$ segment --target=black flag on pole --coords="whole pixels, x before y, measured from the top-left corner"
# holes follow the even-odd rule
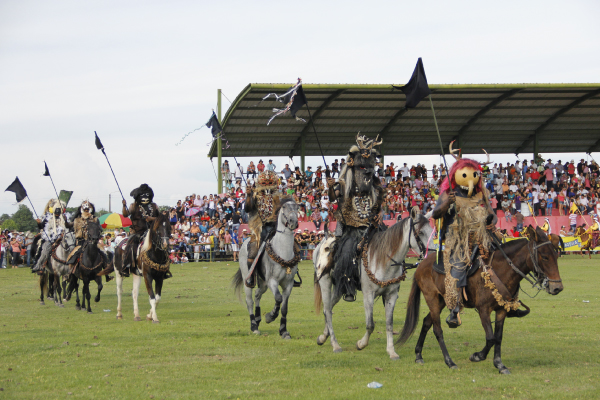
[[[290,111],[292,117],[301,122],[307,122],[303,118],[297,117],[296,114],[303,105],[307,105],[307,100],[302,88],[302,82],[299,77],[297,84],[289,89],[286,93],[279,95],[275,93],[269,93],[263,98],[261,102],[272,96],[278,101],[285,104],[284,109],[273,108],[274,115],[269,120],[267,124],[268,125],[278,116]]]
[[[103,150],[104,147],[97,134],[95,130],[95,144],[98,150]]]
[[[27,198],[27,193],[25,189],[21,183],[18,177],[16,177],[15,181],[4,191],[10,191],[15,193],[16,195],[16,200],[17,202],[21,202],[26,196]]]
[[[221,131],[222,133],[222,128],[214,111],[213,111],[212,115],[208,122],[206,124],[207,128],[211,128],[211,132],[214,139],[216,139]]]
[[[50,173],[46,162],[44,160],[45,167],[45,171],[43,175],[44,176],[50,176]]]
[[[422,99],[431,94],[427,81],[423,65],[422,59],[419,58],[410,80],[406,85],[401,87],[393,86],[393,87],[402,91],[406,96],[406,101],[405,108],[415,108]]]

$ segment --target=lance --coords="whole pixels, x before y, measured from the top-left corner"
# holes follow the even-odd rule
[[[50,173],[46,162],[44,160],[45,165],[45,169],[44,176],[46,176],[50,177],[52,185],[55,191],[56,197],[60,205],[60,199],[56,188]],[[66,213],[66,206],[64,208],[60,207],[63,209],[63,214]]]
[[[122,192],[117,180],[114,172],[106,154],[105,151],[104,147],[97,134],[95,130],[95,142],[97,149],[101,150],[103,154],[104,154],[110,169],[112,173],[119,190],[120,193],[122,197],[123,201],[125,201],[125,199]]]

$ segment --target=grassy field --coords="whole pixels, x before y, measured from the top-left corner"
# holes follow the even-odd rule
[[[463,317],[463,325],[455,330],[445,329],[446,344],[460,370],[449,370],[444,363],[437,342],[430,332],[423,353],[426,363],[423,367],[414,363],[415,336],[403,348],[396,348],[401,360],[391,361],[385,351],[385,324],[382,304],[375,309],[375,332],[368,348],[356,351],[355,343],[364,333],[365,322],[361,296],[356,303],[341,303],[334,309],[334,328],[344,352],[334,355],[329,342],[322,346],[316,345],[316,337],[323,331],[323,317],[313,311],[312,263],[303,262],[300,267],[305,284],[292,292],[287,324],[293,340],[285,341],[278,337],[278,323],[261,324],[261,336],[250,334],[247,310],[232,293],[229,282],[237,267],[232,263],[192,264],[172,267],[174,278],[166,281],[158,313],[161,324],[133,321],[130,278],[125,280],[124,320],[116,321],[116,297],[114,280],[105,285],[101,301],[93,305],[94,315],[75,310],[73,300],[60,309],[48,301],[41,307],[35,277],[26,269],[0,271],[0,399],[111,398],[116,399],[245,398],[327,398],[443,399],[448,398],[587,399],[600,398],[599,363],[600,323],[598,279],[600,260],[569,256],[559,262],[565,290],[556,297],[541,293],[534,299],[522,298],[533,310],[527,318],[509,320],[506,325],[503,346],[503,360],[513,374],[502,377],[492,365],[491,358],[481,363],[471,363],[467,358],[484,345],[484,336],[477,313],[469,309]],[[396,310],[396,330],[401,330],[409,287],[409,281],[402,286]],[[273,296],[267,291],[262,304],[263,314],[273,306]],[[149,307],[146,295],[140,295],[141,312],[145,315]],[[373,380],[384,384],[381,389],[368,389],[367,384]]]

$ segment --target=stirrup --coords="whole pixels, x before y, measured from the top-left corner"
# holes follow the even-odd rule
[[[459,314],[461,313],[459,312],[454,313],[454,311],[451,311],[449,316],[447,317],[446,322],[448,324],[449,328],[454,329],[459,327],[462,323]]]

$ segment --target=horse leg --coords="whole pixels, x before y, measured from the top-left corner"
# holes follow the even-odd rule
[[[280,306],[283,300],[283,298],[279,290],[278,286],[278,282],[274,279],[270,278],[267,284],[270,289],[274,295],[275,300],[275,304],[273,310],[265,315],[266,323],[268,324],[275,320],[279,315]]]
[[[94,279],[97,284],[98,288],[98,291],[96,296],[94,300],[95,300],[96,303],[100,301],[100,297],[102,289],[103,289],[102,278],[101,276],[96,276]]]
[[[326,341],[327,337],[330,337],[330,342],[333,348],[333,352],[336,353],[342,352],[342,349],[338,342],[333,330],[332,319],[332,310],[335,305],[340,299],[341,297],[333,298],[333,289],[331,277],[328,273],[327,275],[322,276],[319,282],[322,294],[323,308],[323,312],[325,320],[325,324],[324,333],[318,337],[317,344],[322,345]]]
[[[256,324],[257,330],[259,326],[262,319],[261,314],[261,310],[260,303],[262,296],[266,291],[268,288],[266,282],[261,280],[258,280],[258,285],[255,294],[255,298],[254,302],[255,306],[255,312],[254,312]]]
[[[458,369],[457,365],[453,361],[449,355],[448,351],[446,347],[443,335],[443,331],[441,326],[440,317],[440,310],[434,310],[430,309],[433,325],[434,335],[435,335],[439,345],[444,357],[444,360],[447,366],[452,369]]]
[[[115,268],[116,283],[117,295],[117,302],[118,300],[117,309],[117,314],[116,318],[119,320],[123,320],[122,312],[122,308],[121,304],[122,298],[122,288],[123,278],[120,274],[118,270],[118,269]]]
[[[145,284],[149,297],[149,302],[151,307],[149,314],[147,314],[146,318],[149,322],[151,319],[153,323],[158,323],[160,322],[157,317],[156,312],[156,299],[155,294],[152,287],[153,279],[149,271],[143,271],[143,276]]]
[[[68,277],[64,276],[62,278],[62,290],[64,294],[63,301],[68,301],[67,296],[67,278]]]
[[[53,274],[54,284],[55,288],[54,299],[56,305],[60,307],[65,307],[62,303],[62,293],[61,288],[60,275],[56,274]]]
[[[386,321],[386,326],[387,346],[386,350],[390,357],[390,359],[395,360],[399,359],[399,355],[395,351],[394,347],[393,328],[393,315],[395,306],[398,296],[398,290],[393,290],[392,293],[388,293],[383,295],[383,299],[385,307]]]
[[[45,274],[39,276],[39,282],[41,295],[40,296],[40,305],[45,305],[44,298],[45,295],[48,290],[48,284],[47,279]]]
[[[293,286],[293,279],[290,279],[288,284],[283,291],[283,298],[281,306],[281,315],[279,332],[281,339],[291,339],[291,336],[287,330],[287,322],[288,302]]]
[[[156,300],[155,304],[154,317],[156,318],[155,321],[158,321],[156,310],[156,308],[160,302],[162,289],[164,281],[164,279],[163,278],[159,276],[154,279],[155,285],[155,300]]]
[[[356,346],[358,350],[361,350],[368,346],[370,336],[374,330],[373,312],[374,300],[374,293],[370,291],[369,292],[367,288],[363,288],[363,301],[365,313],[366,323],[366,331],[364,336],[357,342]]]
[[[87,303],[87,310],[88,314],[92,314],[91,305],[91,298],[90,285],[90,281],[91,281],[88,276],[83,279],[84,286],[83,290],[85,293],[85,299]]]
[[[432,325],[432,320],[431,315],[429,312],[426,317],[423,319],[423,323],[419,338],[415,347],[415,354],[416,356],[415,363],[423,365],[424,361],[422,357],[422,349],[428,332]]]
[[[480,319],[486,336],[486,343],[484,347],[481,351],[472,354],[469,359],[473,362],[477,362],[485,360],[490,350],[495,344],[495,339],[490,317],[491,311],[487,309],[483,310],[479,310]]]
[[[47,298],[50,299],[54,300],[54,286],[53,284],[54,280],[49,278],[49,274],[44,268],[43,272],[43,276],[45,276],[48,284]]]
[[[141,318],[139,314],[138,298],[139,294],[139,290],[141,282],[142,277],[138,275],[134,274],[132,274],[133,285],[132,290],[132,294],[134,313],[134,321],[141,321]]]
[[[501,347],[503,332],[503,327],[507,312],[504,309],[496,312],[495,327],[495,339],[494,358],[493,362],[494,366],[498,369],[500,374],[510,374],[509,369],[505,366],[503,364],[501,360]]]

